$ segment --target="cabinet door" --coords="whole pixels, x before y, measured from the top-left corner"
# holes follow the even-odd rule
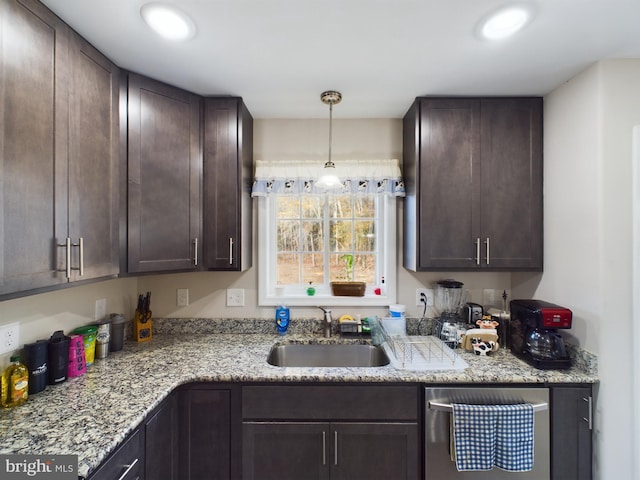
[[[498,99],[483,99],[481,106],[482,163],[481,167],[482,203],[481,213],[482,265],[486,268],[508,268],[514,270],[542,270],[543,231],[542,218],[542,98],[502,98]]]
[[[418,229],[419,269],[435,269],[439,268],[468,269],[477,268],[477,247],[475,243],[480,234],[480,186],[479,182],[480,160],[479,122],[480,118],[480,102],[476,99],[422,99],[420,103],[420,153],[416,184]]]
[[[592,478],[592,414],[593,410],[591,386],[576,386],[574,387],[555,387],[551,389],[551,471],[551,479],[556,480],[587,480]]]
[[[69,236],[74,244],[79,244],[82,238],[82,251],[77,246],[72,255],[73,279],[80,280],[115,275],[119,272],[118,218],[118,97],[119,71],[113,64],[79,36],[73,34],[70,43],[71,71],[69,109]],[[80,272],[80,259],[84,268]]]
[[[330,475],[331,439],[329,423],[302,423],[292,422],[262,423],[244,422],[243,427],[243,480],[317,480],[328,479]]]
[[[65,25],[39,2],[2,0],[0,4],[0,162],[1,179],[0,188],[0,294],[4,294],[54,285],[67,281],[64,270],[64,248],[57,248],[58,243],[64,243],[67,233],[66,186],[67,136],[66,94],[67,42],[68,37]]]
[[[231,436],[231,392],[227,390],[199,389],[189,389],[180,392],[180,480],[222,480],[231,478],[231,459],[233,442]]]
[[[178,422],[177,395],[172,394],[152,416],[145,422],[145,435],[146,439],[145,452],[145,475],[147,479],[162,480],[179,480],[178,461]]]
[[[418,424],[366,423],[360,424],[350,423],[332,423],[331,440],[332,444],[330,461],[331,465],[331,480],[416,480],[420,478],[419,445]]]
[[[204,252],[204,263],[207,269],[241,271],[251,267],[252,225],[252,203],[250,195],[253,172],[252,166],[253,118],[240,98],[206,98],[204,106]]]
[[[201,105],[200,98],[192,94],[131,73],[129,77],[128,103],[128,272],[138,272],[192,270],[196,268],[198,257],[198,240],[201,228],[201,182],[200,117]]]

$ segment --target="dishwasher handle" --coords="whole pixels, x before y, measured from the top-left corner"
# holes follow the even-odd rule
[[[452,412],[454,407],[450,404],[430,401],[428,403],[428,408],[434,410],[448,412]],[[533,404],[533,412],[543,411],[548,409],[548,403],[544,403]]]

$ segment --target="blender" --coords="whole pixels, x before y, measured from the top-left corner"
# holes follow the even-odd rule
[[[440,339],[447,343],[450,347],[455,348],[459,343],[461,337],[466,330],[464,320],[460,315],[460,309],[465,304],[466,298],[466,293],[463,287],[463,283],[452,279],[437,281],[436,299],[435,297],[436,308],[440,313],[439,321],[440,323]]]

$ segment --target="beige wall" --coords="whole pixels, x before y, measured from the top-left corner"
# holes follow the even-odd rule
[[[274,316],[274,308],[259,308],[257,304],[257,260],[247,272],[205,272],[142,276],[134,278],[116,280],[8,301],[0,302],[0,324],[18,321],[22,324],[22,343],[48,337],[56,329],[68,329],[94,320],[95,299],[108,298],[108,311],[122,311],[130,316],[133,310],[133,303],[138,292],[152,291],[152,309],[155,317],[270,318]],[[254,157],[258,159],[299,158],[325,160],[328,150],[328,122],[324,120],[292,120],[256,120],[254,136]],[[333,120],[333,158],[402,158],[402,125],[400,119],[354,119],[350,120]],[[421,313],[420,307],[415,306],[415,289],[423,286],[432,287],[437,280],[452,277],[464,282],[471,291],[474,301],[482,303],[482,288],[510,289],[511,275],[507,273],[411,273],[402,268],[402,201],[400,199],[398,217],[398,303],[406,304],[408,314],[415,315]],[[226,288],[245,288],[246,307],[226,307]],[[190,306],[176,307],[176,292],[178,288],[189,288]],[[320,310],[297,308],[292,311],[294,318],[319,316]],[[361,309],[361,314],[385,314],[385,309]],[[335,310],[337,315],[355,309]]]
[[[513,292],[527,296],[539,297],[568,306],[574,313],[575,328],[571,332],[581,345],[598,355],[600,384],[597,396],[594,467],[596,480],[640,478],[634,461],[640,448],[634,435],[634,426],[639,424],[640,408],[634,394],[634,384],[638,382],[638,372],[634,372],[632,360],[640,354],[632,334],[639,328],[632,314],[632,298],[639,293],[632,291],[632,132],[634,125],[640,125],[640,60],[611,60],[601,61],[545,97],[545,204],[545,270],[542,276],[513,274]]]

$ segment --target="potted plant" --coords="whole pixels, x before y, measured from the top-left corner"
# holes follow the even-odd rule
[[[366,282],[362,282],[352,281],[353,276],[354,258],[353,254],[344,254],[341,258],[344,262],[345,273],[344,275],[345,281],[334,281],[330,282],[333,296],[364,296],[366,286]]]

